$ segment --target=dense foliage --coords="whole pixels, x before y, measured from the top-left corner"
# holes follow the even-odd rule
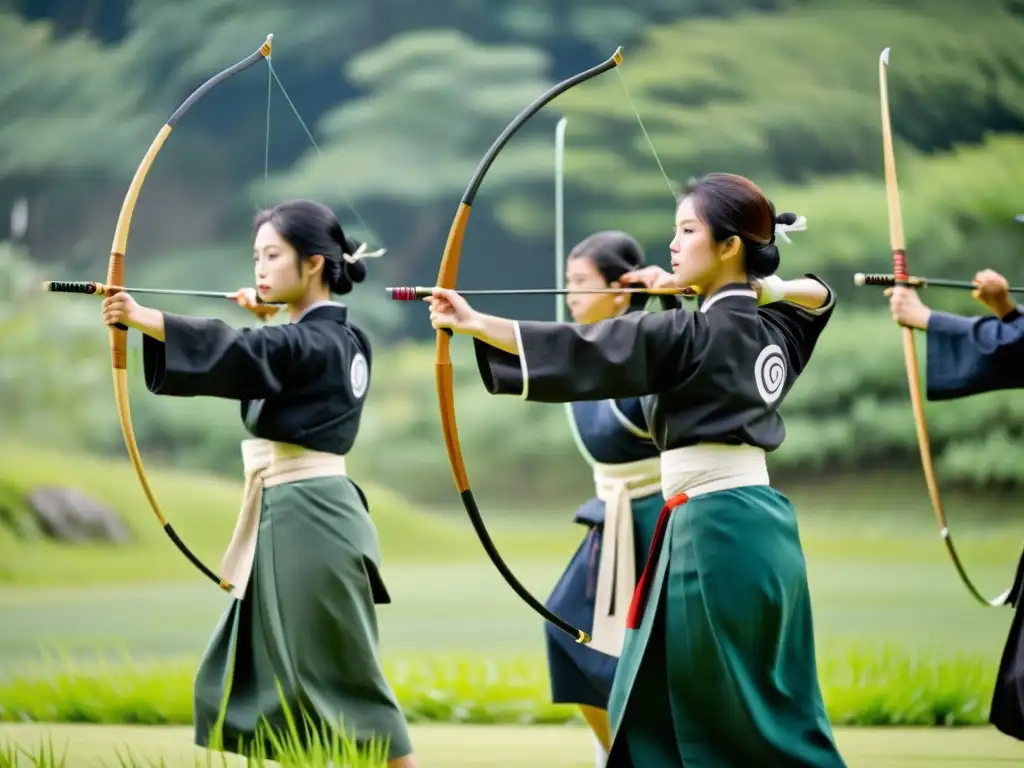
[[[370,1],[339,5],[321,0],[293,11],[273,2],[180,2],[97,0],[87,4],[0,2],[0,62],[10,74],[1,84],[0,209],[28,200],[29,228],[0,250],[0,413],[17,431],[119,452],[120,440],[110,400],[104,332],[88,297],[37,297],[32,290],[38,278],[102,278],[116,214],[131,174],[155,132],[181,98],[206,77],[256,49],[269,31],[275,34],[273,72],[287,90],[290,105],[265,66],[246,71],[208,96],[176,128],[151,170],[136,212],[128,258],[128,282],[139,285],[229,290],[252,281],[247,253],[252,210],[283,195],[310,195],[331,202],[354,231],[391,248],[350,302],[377,342],[371,400],[353,462],[386,483],[383,455],[424,498],[450,498],[451,487],[438,427],[428,326],[422,307],[386,301],[384,284],[430,284],[459,195],[485,149],[516,112],[554,81],[595,64],[625,45],[624,66],[565,94],[512,139],[481,188],[466,238],[460,286],[551,286],[553,121],[568,115],[567,236],[571,242],[595,228],[625,227],[643,240],[652,260],[663,262],[672,198],[633,110],[637,109],[672,186],[704,170],[725,169],[752,175],[783,209],[807,215],[811,228],[784,247],[783,274],[817,273],[837,287],[841,303],[809,369],[784,407],[790,437],[772,461],[775,473],[862,471],[881,465],[918,471],[898,334],[877,291],[852,287],[852,272],[889,270],[887,215],[880,149],[877,56],[892,46],[890,81],[898,169],[911,267],[916,274],[967,279],[984,266],[1001,269],[1013,280],[1024,239],[1019,181],[1024,175],[1024,13],[1018,3],[989,0],[968,5],[875,1],[854,7],[811,0],[646,0],[629,5],[589,0],[513,0],[498,13],[485,1],[406,4],[395,14]],[[455,344],[460,434],[476,486],[523,493],[525,476],[539,494],[564,483],[587,484],[560,409],[489,397],[478,387],[469,348]],[[1021,413],[1013,392],[928,408],[942,480],[968,484],[1015,483],[1021,471]],[[233,403],[158,400],[146,394],[133,374],[133,414],[145,454],[235,473],[241,430]],[[552,300],[533,297],[485,301],[481,307],[522,317],[551,318]],[[248,322],[237,310],[211,302],[153,298],[163,308]],[[980,312],[967,295],[931,290],[927,300],[942,309]]]

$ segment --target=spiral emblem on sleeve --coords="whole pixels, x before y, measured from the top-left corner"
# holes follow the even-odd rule
[[[780,347],[776,345],[769,345],[763,349],[756,359],[754,366],[754,378],[759,393],[763,400],[769,404],[775,402],[780,396],[784,387],[787,373],[785,357]]]

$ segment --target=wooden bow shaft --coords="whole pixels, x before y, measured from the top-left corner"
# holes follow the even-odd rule
[[[901,330],[906,371],[922,467],[932,507],[940,528],[940,533],[950,557],[965,587],[982,604],[990,606],[1005,605],[1013,588],[992,600],[986,599],[975,586],[967,574],[955,547],[945,515],[935,473],[925,416],[913,329],[903,326]],[[880,96],[884,167],[889,219],[890,239],[893,257],[893,275],[895,281],[907,284],[910,280],[907,261],[896,171],[887,83],[887,74],[890,50],[886,48],[879,57]]]
[[[269,36],[256,52],[210,78],[185,99],[160,130],[139,165],[123,201],[115,228],[105,286],[123,286],[125,282],[125,257],[132,217],[143,184],[154,160],[176,124],[192,106],[217,85],[270,56],[273,34]],[[219,577],[199,559],[179,537],[161,510],[145,472],[131,420],[127,382],[127,329],[111,326],[109,330],[113,379],[116,407],[126,448],[146,498],[167,535],[189,561],[206,576],[224,590],[230,592],[234,587]]]
[[[450,355],[450,332],[437,331],[435,353],[435,373],[442,429],[455,484],[476,533],[493,564],[516,594],[543,618],[571,636],[579,643],[589,643],[590,636],[553,613],[521,584],[501,556],[489,535],[470,487],[459,440],[454,403],[453,373]],[[487,172],[502,149],[520,127],[552,100],[574,86],[612,69],[622,62],[620,48],[613,56],[601,64],[555,85],[517,115],[496,139],[479,164],[456,211],[445,246],[435,285],[442,288],[455,289],[464,234],[476,194]]]

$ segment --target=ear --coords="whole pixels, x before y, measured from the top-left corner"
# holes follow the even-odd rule
[[[629,294],[623,293],[613,294],[612,296],[614,303],[620,305],[629,301]],[[624,287],[622,283],[618,280],[613,280],[608,283],[608,288],[619,289]]]
[[[315,276],[322,273],[325,265],[325,257],[320,254],[315,254],[306,260],[306,269],[308,275]]]
[[[742,242],[739,236],[733,235],[726,239],[720,246],[719,258],[723,261],[729,261],[738,260],[742,251]]]

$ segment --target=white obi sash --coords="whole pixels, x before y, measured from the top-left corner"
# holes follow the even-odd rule
[[[690,498],[703,494],[740,487],[770,484],[766,461],[766,454],[763,449],[748,445],[731,445],[712,443],[703,443],[671,450],[661,453],[660,461],[662,492],[666,501],[683,492]]]
[[[248,439],[241,442],[245,480],[242,505],[231,540],[221,562],[221,578],[233,586],[232,595],[239,599],[243,598],[250,578],[255,555],[262,505],[263,488],[313,478],[346,475],[345,456],[308,450],[299,446],[260,439]]]
[[[636,583],[636,573],[633,519],[631,501],[658,493],[661,489],[661,465],[658,457],[624,464],[594,464],[595,494],[605,505],[602,545],[598,568],[594,615],[590,647],[603,653],[616,657],[620,656],[625,633],[626,618]]]

